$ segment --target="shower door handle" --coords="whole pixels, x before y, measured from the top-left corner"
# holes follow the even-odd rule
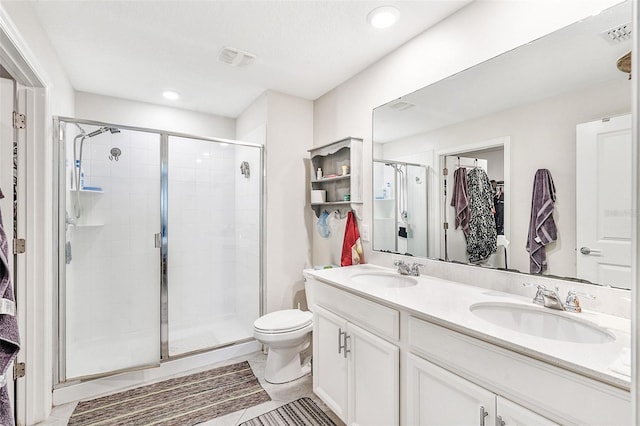
[[[155,235],[154,233],[155,247],[156,248],[161,248],[161,235],[160,233],[156,233]]]

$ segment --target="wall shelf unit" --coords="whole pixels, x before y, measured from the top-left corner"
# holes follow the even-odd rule
[[[322,146],[310,149],[311,163],[311,185],[310,190],[326,190],[326,202],[312,202],[311,206],[318,218],[323,210],[331,211],[343,209],[348,210],[362,205],[362,147],[363,139],[350,137]],[[317,171],[319,167],[323,173],[323,178],[317,179]],[[343,174],[343,166],[347,166],[348,172]],[[350,197],[345,201],[346,195]]]

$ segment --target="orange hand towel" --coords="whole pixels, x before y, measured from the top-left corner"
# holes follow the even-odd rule
[[[348,213],[347,219],[341,257],[341,266],[347,266],[361,264],[365,263],[363,251],[356,220],[352,211]]]

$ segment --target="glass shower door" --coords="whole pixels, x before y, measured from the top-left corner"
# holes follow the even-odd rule
[[[260,313],[260,259],[261,229],[262,153],[260,147],[200,139],[168,136],[167,189],[167,233],[168,343],[168,355],[172,356],[217,347],[252,338],[253,323]]]
[[[160,231],[160,134],[67,122],[60,122],[64,135],[63,147],[60,151],[60,203],[61,227],[60,234],[61,270],[59,310],[62,327],[59,382],[158,363],[160,359],[159,337],[160,331],[160,258],[154,235]]]

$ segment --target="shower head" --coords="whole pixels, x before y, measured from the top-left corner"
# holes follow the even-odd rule
[[[121,131],[117,128],[113,127],[105,127],[107,126],[99,128],[99,129],[89,133],[86,136],[90,138],[106,132],[108,131],[113,134],[115,133],[119,133]]]

